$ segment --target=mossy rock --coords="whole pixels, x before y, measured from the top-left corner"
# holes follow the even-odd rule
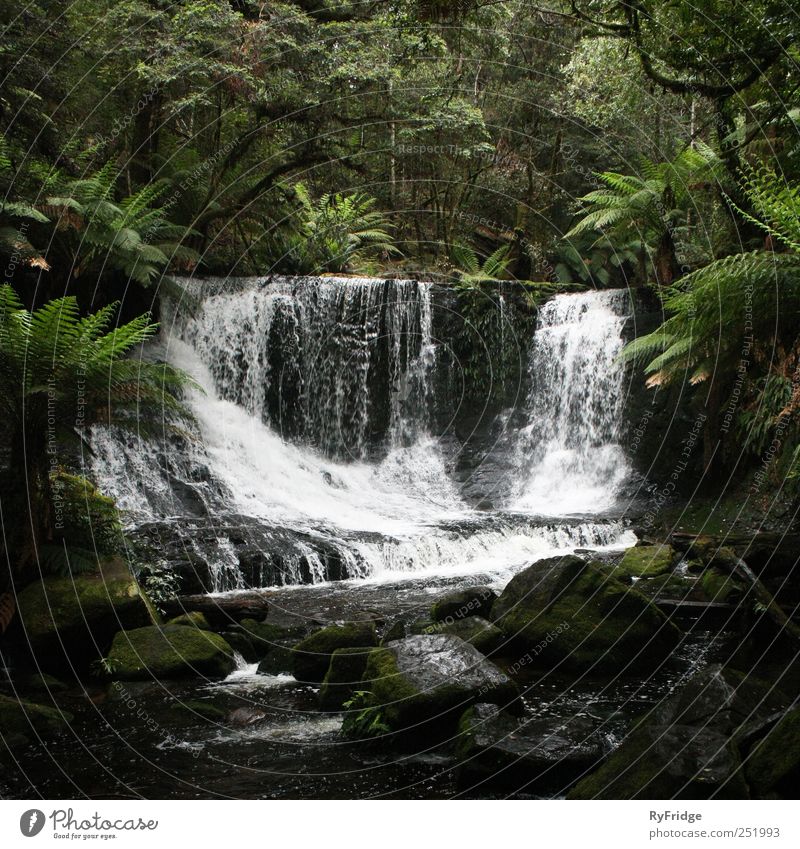
[[[800,782],[800,708],[796,708],[786,714],[754,748],[747,759],[745,771],[746,777],[755,794],[761,797],[776,795],[784,799],[796,798],[797,789]]]
[[[454,725],[465,708],[478,701],[516,707],[519,693],[512,681],[497,667],[481,655],[475,647],[452,635],[438,634],[434,635],[415,635],[374,650],[370,653],[361,688],[371,692],[370,706],[380,710],[385,724],[392,732],[413,728],[420,733],[425,733],[432,723],[439,725]]]
[[[261,658],[262,652],[253,645],[247,634],[241,631],[222,631],[219,634],[231,647],[238,654],[248,663],[255,663]]]
[[[117,633],[107,660],[113,677],[122,680],[174,679],[196,676],[219,678],[227,676],[235,668],[234,653],[230,645],[219,635],[192,627],[176,625],[168,625],[161,627],[152,626]]]
[[[671,569],[676,557],[676,553],[673,548],[668,545],[645,545],[637,546],[627,549],[619,563],[613,569],[612,574],[616,579],[650,578],[665,574]]]
[[[738,750],[730,738],[710,728],[690,725],[653,726],[647,725],[634,730],[599,769],[579,782],[568,795],[567,799],[645,799],[656,800],[679,799],[691,800],[715,798],[738,799],[750,798],[744,779]]]
[[[28,586],[17,595],[18,615],[24,631],[23,639],[28,643],[40,667],[48,671],[58,672],[73,666],[79,670],[87,670],[91,663],[107,651],[115,634],[122,629],[153,625],[158,618],[145,594],[122,561],[105,567],[100,574],[65,577],[51,576]]]
[[[337,711],[341,709],[342,705],[352,697],[353,693],[361,688],[361,682],[365,672],[369,655],[372,649],[355,647],[335,650],[331,656],[330,665],[322,684],[319,699],[319,703],[322,710]]]
[[[540,561],[516,575],[493,605],[492,617],[507,639],[538,668],[586,669],[619,671],[651,667],[666,658],[681,639],[681,633],[654,604],[633,588],[609,576],[602,568],[571,555]]]
[[[177,616],[169,620],[166,624],[173,625],[180,625],[194,627],[204,630],[211,630],[211,629],[205,614],[199,611],[192,611]]]
[[[489,617],[492,605],[497,597],[497,593],[489,587],[479,586],[450,592],[435,601],[431,608],[431,619],[436,622],[450,622],[464,619],[473,616]]]
[[[294,657],[293,650],[297,643],[297,639],[290,639],[286,640],[280,640],[270,644],[269,650],[259,663],[257,671],[261,674],[276,675],[291,674],[294,666]]]
[[[53,707],[0,695],[0,736],[4,737],[18,736],[31,737],[51,735],[68,726],[73,720],[72,715]]]
[[[35,672],[15,682],[17,689],[25,692],[48,693],[61,693],[69,690],[69,685],[57,678],[48,674]]]
[[[705,597],[711,602],[738,602],[744,596],[746,589],[742,583],[731,575],[713,567],[707,567],[700,576],[699,582]]]
[[[369,622],[354,622],[329,626],[321,629],[298,643],[293,650],[293,674],[298,681],[317,683],[322,682],[328,670],[332,654],[339,648],[367,648],[377,646],[378,640],[374,622]]]
[[[659,703],[643,718],[599,770],[581,781],[567,798],[586,799],[662,799],[749,798],[736,736],[745,724],[769,715],[781,704],[781,699],[767,683],[717,665],[712,665],[692,676],[678,692]]]
[[[265,621],[261,622],[247,618],[242,620],[236,630],[241,630],[252,643],[259,658],[264,657],[270,650],[273,645],[285,640],[294,639],[296,643],[307,635],[307,629],[302,626],[281,626]]]

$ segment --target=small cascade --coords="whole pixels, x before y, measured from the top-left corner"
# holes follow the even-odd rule
[[[528,424],[520,430],[517,440],[517,464],[520,471],[512,507],[546,515],[568,515],[601,511],[613,505],[620,487],[629,475],[629,467],[619,439],[624,410],[624,369],[617,360],[625,343],[622,332],[631,308],[627,290],[609,290],[576,294],[558,295],[544,305],[540,312],[529,360],[530,388],[527,405]]]

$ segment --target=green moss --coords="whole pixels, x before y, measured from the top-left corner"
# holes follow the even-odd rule
[[[31,584],[19,593],[17,603],[19,614],[25,628],[27,638],[33,647],[50,647],[58,642],[58,635],[67,640],[79,632],[84,632],[88,626],[101,643],[121,627],[134,627],[153,623],[152,615],[140,587],[132,576],[80,575],[71,577],[49,577]]]
[[[550,668],[559,664],[564,668],[622,669],[650,664],[667,656],[680,639],[680,632],[647,598],[604,572],[594,565],[570,562],[556,565],[557,572],[544,576],[537,573],[535,565],[516,587],[512,587],[509,600],[504,601],[505,590],[495,605],[501,614],[496,623],[508,639],[527,652],[535,667]]]
[[[735,601],[741,598],[745,591],[743,585],[731,576],[712,567],[708,567],[700,577],[699,582],[703,592],[709,601],[718,602],[726,602]]]
[[[763,740],[759,742],[747,759],[746,768],[746,778],[755,792],[760,796],[765,796],[785,783],[788,792],[797,790],[797,782],[800,777],[800,709],[794,709],[785,715]],[[786,798],[793,798],[787,794]]]
[[[293,650],[293,672],[298,681],[321,682],[326,675],[332,655],[339,648],[370,648],[378,645],[378,641],[374,622],[360,622],[329,626],[318,631],[298,643]]]
[[[378,648],[370,652],[363,677],[364,684],[372,694],[372,705],[381,707],[387,724],[394,729],[403,726],[404,716],[411,702],[422,695],[399,671],[395,654],[388,648]]]
[[[193,611],[179,615],[167,621],[168,625],[180,625],[194,627],[204,630],[211,630],[206,615],[199,611]]]
[[[675,552],[669,545],[649,545],[647,546],[636,546],[627,550],[622,559],[613,569],[613,574],[616,579],[653,577],[663,574],[670,570],[675,559]]]
[[[331,656],[330,664],[322,685],[320,693],[320,707],[325,710],[337,710],[361,688],[361,683],[367,664],[369,654],[371,650],[356,647],[335,650]]]
[[[181,678],[197,675],[212,677],[224,677],[234,669],[233,650],[225,640],[218,635],[195,628],[178,625],[168,625],[163,627],[146,627],[118,633],[114,639],[108,660],[113,676],[121,680],[137,680]]]
[[[13,735],[42,735],[51,734],[64,727],[73,720],[72,715],[52,707],[0,695],[0,731],[3,737]]]
[[[306,630],[303,626],[293,626],[289,627],[276,625],[265,621],[261,622],[248,618],[241,621],[240,628],[248,637],[261,657],[267,654],[272,646],[276,643],[290,639],[301,639],[305,636]]]

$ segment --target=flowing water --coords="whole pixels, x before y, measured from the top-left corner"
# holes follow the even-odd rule
[[[530,384],[522,428],[511,439],[506,507],[486,512],[469,503],[452,471],[459,458],[448,435],[431,429],[440,344],[432,334],[433,287],[427,282],[326,278],[275,278],[205,284],[196,310],[171,309],[161,355],[193,376],[200,388],[187,399],[197,422],[194,434],[180,443],[168,435],[156,445],[101,431],[95,435],[94,477],[128,512],[132,527],[147,522],[184,519],[189,514],[206,518],[195,534],[183,524],[183,538],[210,567],[210,590],[349,579],[387,580],[397,577],[498,571],[505,574],[555,552],[630,545],[634,538],[619,518],[598,515],[613,508],[629,469],[617,440],[622,413],[620,368],[616,363],[629,301],[624,291],[558,296],[544,306],[530,350]],[[241,568],[242,532],[249,559],[257,548],[261,566]]]

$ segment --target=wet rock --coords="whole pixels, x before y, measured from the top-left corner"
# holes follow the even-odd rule
[[[35,656],[38,664],[43,670],[56,673],[73,668],[83,672],[110,646],[114,635],[122,628],[134,628],[153,624],[157,617],[149,601],[122,561],[107,564],[99,574],[67,577],[49,577],[29,585],[18,594],[17,601],[19,619],[23,629],[22,639]]]
[[[251,641],[257,656],[254,660],[265,657],[275,645],[287,640],[292,640],[296,643],[307,635],[308,629],[302,625],[290,626],[282,626],[265,621],[261,622],[246,617],[237,628]]]
[[[28,701],[0,695],[0,738],[15,737],[21,743],[25,739],[51,735],[67,727],[73,719],[72,715],[52,706],[47,706]]]
[[[402,639],[406,636],[407,630],[405,622],[401,620],[395,620],[386,630],[381,640],[381,645],[385,645],[394,640]]]
[[[227,716],[227,723],[235,727],[248,727],[260,723],[266,718],[267,714],[259,708],[251,706],[247,706],[232,710]]]
[[[523,723],[491,704],[476,704],[465,712],[459,724],[457,780],[461,791],[474,789],[482,795],[488,790],[521,791],[554,794],[562,792],[589,771],[597,767],[604,757],[604,751],[592,720],[578,716],[562,721],[555,719],[537,719]]]
[[[232,672],[235,666],[233,649],[223,638],[216,634],[191,627],[176,625],[168,625],[161,627],[147,627],[120,632],[115,637],[107,660],[114,678],[121,680],[173,679],[200,676],[211,678],[225,677]]]
[[[263,656],[263,652],[256,648],[246,634],[240,631],[221,631],[220,635],[231,647],[238,654],[248,663],[255,663]]]
[[[800,709],[796,708],[786,714],[751,751],[746,762],[745,774],[753,794],[761,798],[776,798],[791,799],[796,798],[797,789],[800,784]]]
[[[431,635],[415,635],[374,650],[370,653],[363,681],[363,689],[371,691],[371,705],[380,709],[387,727],[394,731],[416,726],[415,730],[422,731],[425,723],[454,723],[465,707],[477,701],[516,706],[518,697],[517,687],[500,669],[483,657],[477,649],[455,636],[446,634]]]
[[[423,625],[416,633],[429,634],[441,633],[454,635],[474,646],[484,655],[490,656],[502,650],[506,641],[503,632],[496,626],[479,616],[470,616],[470,617],[453,621],[434,622]]]
[[[606,574],[603,569],[572,555],[541,560],[516,575],[492,606],[492,618],[510,642],[540,668],[588,669],[621,671],[653,666],[668,656],[680,640],[680,631],[643,595]]]
[[[487,618],[490,614],[492,605],[497,597],[497,593],[489,587],[483,587],[479,586],[451,592],[436,600],[431,609],[431,619],[436,622],[460,620],[472,616],[480,616]]]
[[[17,689],[24,692],[59,693],[65,692],[69,689],[68,685],[64,682],[53,676],[43,673],[36,672],[23,677],[15,682]]]
[[[361,683],[366,667],[370,649],[356,648],[335,649],[331,657],[329,668],[322,684],[319,700],[321,710],[338,711],[346,701],[350,699],[355,691],[361,689]]]
[[[298,681],[317,683],[323,680],[330,664],[332,654],[339,648],[367,648],[377,646],[378,640],[374,622],[353,622],[325,627],[306,638],[296,645],[293,651],[293,674]]]
[[[266,655],[259,663],[257,671],[261,674],[274,675],[291,674],[294,662],[293,650],[297,642],[296,638],[287,640],[279,640],[272,643]]]
[[[715,665],[696,674],[674,695],[664,700],[642,719],[620,746],[596,772],[582,780],[570,794],[568,798],[639,799],[664,799],[749,798],[749,791],[744,778],[741,758],[737,743],[737,733],[757,716],[770,714],[777,702],[768,685]]]

